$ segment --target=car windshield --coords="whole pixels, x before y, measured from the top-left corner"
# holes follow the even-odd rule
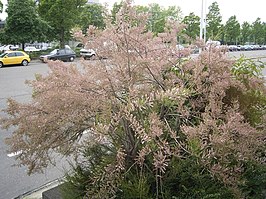
[[[2,53],[0,56],[2,58],[9,53]]]
[[[55,49],[49,53],[52,55],[53,55],[57,53],[58,51],[58,49]]]

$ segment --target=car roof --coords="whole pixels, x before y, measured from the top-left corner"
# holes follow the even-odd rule
[[[13,50],[6,50],[8,51],[4,51],[9,53],[12,52],[23,52],[25,51]]]
[[[19,52],[24,54],[28,54],[23,51],[13,50],[8,50],[3,53],[6,53]]]

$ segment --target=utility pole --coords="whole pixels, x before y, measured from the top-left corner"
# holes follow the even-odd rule
[[[201,12],[200,25],[200,38],[202,41],[203,37],[203,29],[204,25],[202,24],[204,24],[203,11],[204,0],[202,0]]]
[[[206,42],[206,1],[202,0],[201,11],[200,27],[200,39],[204,41],[204,45]],[[201,51],[203,49],[200,49],[200,53]]]

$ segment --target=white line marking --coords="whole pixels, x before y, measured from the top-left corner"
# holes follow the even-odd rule
[[[21,154],[22,152],[22,150],[12,153],[6,155],[9,157],[13,157]]]

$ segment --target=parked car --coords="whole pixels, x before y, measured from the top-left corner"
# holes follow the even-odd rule
[[[81,57],[83,57],[85,59],[89,59],[95,56],[96,56],[96,54],[94,50],[92,49],[81,49],[80,52]]]
[[[30,61],[31,61],[29,55],[22,51],[6,51],[0,55],[0,68],[5,65],[13,65],[20,64],[24,66],[27,66]]]
[[[244,45],[244,49],[245,51],[252,50],[252,45]]]
[[[238,46],[236,45],[229,45],[228,48],[229,51],[238,51]]]
[[[39,57],[41,61],[46,62],[48,61],[46,60],[55,60],[68,61],[72,62],[76,58],[76,54],[73,50],[69,48],[64,48],[66,49],[56,49],[51,52],[47,55],[42,55]]]
[[[41,50],[42,49],[37,49],[36,47],[28,46],[24,48],[24,51],[27,52],[37,52]]]
[[[15,50],[19,49],[19,46],[15,45],[5,45],[0,47],[0,51],[6,51]]]

